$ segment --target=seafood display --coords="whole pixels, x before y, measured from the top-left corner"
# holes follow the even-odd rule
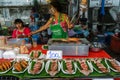
[[[7,60],[3,60],[5,61],[0,62],[0,74],[2,74],[8,72],[12,67],[12,61]]]
[[[27,69],[29,63],[30,62],[24,59],[18,59],[20,60],[15,60],[15,63],[14,61],[12,72],[15,73],[24,73]]]
[[[120,62],[116,61],[118,60],[112,59],[105,59],[107,60],[107,64],[111,70],[113,70],[115,72],[120,72]]]
[[[28,73],[31,74],[38,74],[43,70],[44,66],[44,61],[42,60],[34,60],[29,64]]]
[[[95,59],[91,59],[93,66],[94,69],[99,73],[107,73],[111,71],[109,70],[108,67],[105,62],[105,59],[99,58],[93,58]]]
[[[40,58],[40,57],[42,54],[42,52],[38,50],[34,51],[36,50],[30,52],[30,58],[32,59],[36,59]]]
[[[50,76],[55,76],[60,70],[60,62],[57,60],[48,60],[46,64],[45,69],[48,74],[50,74]]]
[[[6,75],[13,74],[13,76],[16,75],[22,77],[38,78],[41,77],[72,77],[76,76],[74,77],[95,77],[93,76],[97,77],[108,76],[112,77],[120,75],[120,62],[117,61],[117,60],[110,58],[82,58],[74,59],[68,58],[60,60],[56,59],[33,59],[35,60],[30,59],[28,55],[17,55],[17,57],[13,60],[0,59],[0,74]]]
[[[76,61],[80,64],[78,65],[77,66],[78,70],[83,74],[86,76],[87,76],[91,73],[93,72],[92,66],[90,62],[89,62],[85,59],[76,59]]]
[[[76,69],[74,61],[71,59],[64,59],[61,63],[61,68],[63,73],[66,74],[75,74],[76,73]]]

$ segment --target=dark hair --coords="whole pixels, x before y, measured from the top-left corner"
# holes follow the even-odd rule
[[[56,0],[52,1],[51,0],[50,5],[52,5],[57,11],[61,12],[62,10],[62,8],[60,2]]]
[[[24,24],[24,22],[20,19],[15,19],[14,24],[22,23],[23,26]]]

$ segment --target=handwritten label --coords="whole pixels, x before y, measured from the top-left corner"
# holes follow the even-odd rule
[[[62,59],[62,51],[60,50],[48,50],[47,52],[46,59]]]

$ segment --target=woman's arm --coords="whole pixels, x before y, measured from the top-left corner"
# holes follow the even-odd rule
[[[67,23],[69,29],[73,28],[73,24],[71,23],[69,18],[68,15],[65,14],[65,19]]]
[[[50,18],[47,23],[39,28],[38,30],[31,32],[31,35],[35,34],[42,31],[47,29],[47,27],[48,29],[52,21],[52,18]]]
[[[87,25],[83,25],[82,28],[84,30],[88,28]]]

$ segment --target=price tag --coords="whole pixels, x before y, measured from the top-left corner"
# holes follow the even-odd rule
[[[47,52],[46,59],[62,59],[62,51],[60,50],[48,50]]]

